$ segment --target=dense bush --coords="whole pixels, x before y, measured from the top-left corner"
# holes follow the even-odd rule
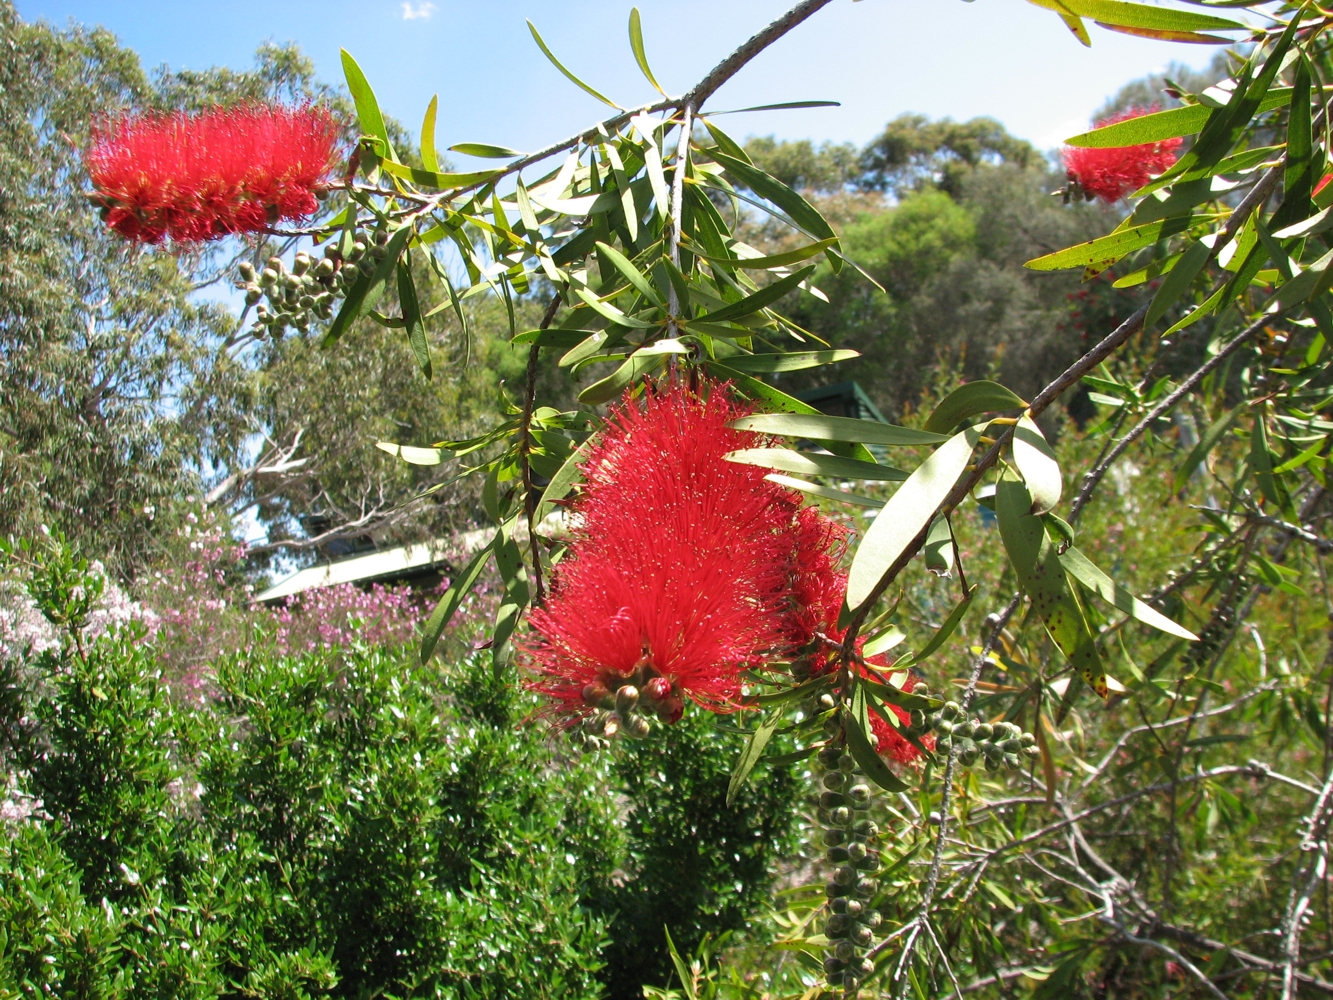
[[[9,661],[0,691],[0,752],[16,777],[0,860],[0,996],[87,997],[335,996],[554,997],[639,996],[644,982],[665,983],[670,970],[663,925],[692,947],[708,931],[742,928],[769,888],[774,851],[790,847],[794,785],[784,772],[725,810],[729,755],[726,740],[699,721],[675,729],[667,749],[569,766],[541,723],[534,723],[511,671],[493,672],[489,656],[464,655],[453,668],[423,667],[412,650],[360,644],[293,657],[255,650],[214,663],[214,697],[202,703],[165,683],[157,650],[134,623],[90,643],[65,642],[23,662]],[[80,593],[80,564],[63,558],[47,563],[48,597]]]

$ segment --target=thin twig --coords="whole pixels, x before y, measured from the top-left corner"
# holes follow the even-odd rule
[[[525,512],[528,523],[530,550],[534,573],[534,604],[540,606],[544,599],[543,582],[540,549],[534,521],[537,502],[531,474],[530,454],[532,446],[531,421],[535,403],[540,343],[534,342],[530,347],[526,372],[524,402],[519,431],[519,462],[524,495]],[[543,330],[549,328],[562,302],[562,296],[558,291],[553,297],[544,315],[539,328]]]

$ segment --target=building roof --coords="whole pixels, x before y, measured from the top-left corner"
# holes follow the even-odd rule
[[[257,595],[254,600],[261,603],[271,603],[309,590],[349,583],[364,584],[405,580],[447,567],[451,556],[475,551],[494,533],[484,529],[466,533],[451,539],[438,539],[319,564],[298,571]]]

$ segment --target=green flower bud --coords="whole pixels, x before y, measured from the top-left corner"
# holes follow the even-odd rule
[[[1022,752],[1025,755],[1034,760],[1041,757],[1041,752],[1040,748],[1034,745],[1030,745],[1025,747]]]
[[[921,709],[913,709],[910,713],[909,724],[913,729],[920,730],[924,730],[926,726],[926,713]]]
[[[304,251],[296,253],[293,263],[292,270],[295,275],[303,275],[310,268],[312,261],[311,255]]]
[[[853,786],[847,791],[854,803],[867,802],[870,797],[870,789],[868,785],[861,783]]]
[[[879,927],[882,922],[882,914],[877,910],[871,910],[860,917],[860,922],[872,929]]]
[[[989,723],[979,722],[974,727],[974,737],[979,741],[989,740],[994,734],[994,729]]]
[[[843,753],[838,747],[825,746],[818,751],[817,758],[820,764],[827,769],[832,769],[836,768],[837,762]]]
[[[832,709],[835,705],[835,700],[831,693],[825,692],[820,695],[818,701],[818,705],[822,711],[827,711]]]
[[[346,255],[346,261],[353,262],[360,260],[365,254],[368,246],[360,240],[355,240],[350,247]]]
[[[278,272],[271,268],[266,268],[260,273],[259,280],[262,286],[272,286],[278,281]]]
[[[851,812],[847,807],[843,806],[832,811],[829,822],[837,826],[844,826],[851,821]]]
[[[864,843],[857,841],[853,841],[847,847],[847,852],[850,859],[854,862],[859,861],[866,857],[867,853],[867,849]]]
[[[825,792],[821,794],[820,801],[821,808],[832,809],[847,804],[847,799],[843,794],[836,792]]]
[[[876,836],[879,831],[877,824],[872,821],[863,819],[855,823],[853,829],[857,836],[867,840]]]
[[[837,765],[838,769],[844,773],[851,773],[857,769],[857,763],[854,757],[850,754],[844,754],[839,759]]]
[[[995,772],[999,770],[1001,766],[1001,759],[987,755],[985,763],[985,769],[989,772]]]
[[[378,244],[369,249],[369,256],[376,261],[382,260],[386,257],[388,252],[386,247]]]
[[[961,764],[966,767],[970,767],[975,764],[980,755],[979,751],[974,745],[972,748],[959,754],[958,759]]]
[[[878,870],[880,863],[880,856],[878,852],[868,851],[864,857],[854,863],[856,868],[863,872],[868,872],[872,873]]]
[[[840,772],[836,771],[826,772],[822,779],[822,783],[824,787],[830,790],[836,790],[841,788],[845,782],[845,776]]]
[[[1003,757],[1005,765],[1009,770],[1014,771],[1021,769],[1022,763],[1017,753],[1010,752],[1006,752]]]
[[[252,263],[248,261],[241,261],[238,266],[238,272],[243,281],[248,283],[256,280],[256,270]]]
[[[855,869],[850,866],[843,866],[836,869],[833,875],[833,881],[842,886],[849,886],[855,884],[857,874]]]
[[[834,947],[833,951],[835,956],[845,961],[854,957],[855,953],[855,949],[851,942],[847,940],[840,940]]]
[[[374,241],[376,245],[381,246],[387,244],[389,237],[389,233],[384,229],[377,229],[374,234]]]
[[[847,895],[849,889],[831,880],[826,883],[825,890],[826,896],[831,899],[838,897]]]
[[[866,877],[861,879],[856,883],[855,890],[855,895],[859,898],[865,900],[874,896],[879,886],[878,881],[872,878]]]
[[[619,688],[615,695],[615,704],[618,712],[627,713],[635,708],[639,701],[639,692],[636,686],[626,684]]]
[[[263,293],[257,288],[246,290],[245,299],[246,306],[253,306],[260,302]]]
[[[845,911],[849,916],[856,917],[860,915],[864,909],[864,905],[861,901],[854,899],[848,899],[845,903]]]
[[[976,724],[971,720],[965,720],[955,726],[953,731],[955,736],[960,736],[969,738],[973,736],[975,732]]]
[[[367,257],[363,257],[358,263],[358,267],[362,274],[369,276],[374,273],[376,266],[375,262],[371,259]]]
[[[828,976],[840,975],[845,967],[846,963],[842,960],[835,957],[829,957],[824,960],[824,971]]]
[[[1033,747],[1036,743],[1036,738],[1033,733],[1025,732],[1020,736],[1020,741],[1023,747]]]
[[[626,733],[633,738],[640,739],[647,737],[651,731],[651,724],[647,718],[638,714],[632,714],[628,720],[625,727]]]
[[[850,860],[849,856],[848,849],[844,847],[829,847],[825,853],[825,859],[832,864],[843,864]]]
[[[834,846],[842,844],[846,839],[846,835],[844,831],[837,829],[828,829],[823,832],[823,839],[826,846]]]
[[[929,697],[930,688],[926,682],[922,681],[915,684],[911,692],[913,694],[922,697]]]
[[[298,308],[307,311],[311,309],[315,304],[315,297],[308,295],[303,295],[298,298],[297,303]]]
[[[949,718],[956,718],[962,714],[961,708],[957,702],[950,700],[945,703],[942,710],[943,714]]]
[[[867,977],[873,974],[875,970],[874,962],[867,957],[862,959],[859,966],[859,971],[863,977]]]
[[[790,668],[790,672],[793,679],[799,682],[802,682],[809,679],[811,675],[811,666],[807,657],[799,657],[792,661]]]
[[[850,939],[853,943],[859,947],[865,947],[871,944],[873,940],[873,934],[871,930],[864,926],[859,926],[851,930]]]
[[[833,914],[826,920],[825,927],[825,934],[831,939],[835,939],[839,936],[845,934],[851,925],[851,918],[844,914]]]

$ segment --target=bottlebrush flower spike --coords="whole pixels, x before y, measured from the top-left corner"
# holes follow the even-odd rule
[[[1070,180],[1078,185],[1089,199],[1098,197],[1111,204],[1146,184],[1153,175],[1162,173],[1176,162],[1176,153],[1183,140],[1177,137],[1150,143],[1124,147],[1096,148],[1064,147],[1062,157]],[[1096,122],[1095,129],[1152,113],[1156,108],[1128,110]]]
[[[741,694],[740,674],[764,651],[783,645],[794,519],[801,505],[797,495],[766,480],[762,469],[726,461],[727,452],[754,446],[757,435],[728,428],[727,424],[750,411],[732,400],[726,386],[711,386],[706,398],[677,385],[640,403],[628,399],[614,412],[585,465],[586,488],[574,510],[581,520],[567,557],[559,564],[549,602],[531,613],[532,634],[525,651],[540,679],[532,686],[552,697],[571,723],[587,715],[598,737],[624,727],[634,736],[647,731],[647,713],[674,723],[686,697],[712,711],[730,711]]]
[[[195,244],[242,232],[258,232],[279,221],[306,217],[317,211],[319,190],[334,167],[338,128],[325,111],[310,106],[294,108],[250,105],[228,109],[217,108],[198,115],[125,114],[96,128],[85,162],[107,226],[126,238],[144,244],[159,244],[168,238],[180,244]]]

